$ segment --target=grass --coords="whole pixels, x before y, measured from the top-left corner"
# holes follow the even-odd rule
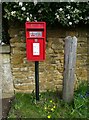
[[[40,96],[40,101],[38,102],[36,102],[35,97],[34,91],[32,94],[28,94],[18,93],[15,95],[15,99],[13,103],[12,102],[12,106],[8,116],[8,120],[10,118],[50,118],[48,119],[53,118],[55,120],[54,118],[89,118],[88,109],[89,92],[88,90],[87,83],[83,82],[85,83],[80,84],[79,88],[75,91],[74,98],[74,103],[69,104],[64,102],[60,97],[60,95],[56,92],[48,91],[44,93],[41,93]]]

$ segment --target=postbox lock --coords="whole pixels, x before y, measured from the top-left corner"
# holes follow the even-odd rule
[[[35,42],[38,42],[38,39],[34,39]]]

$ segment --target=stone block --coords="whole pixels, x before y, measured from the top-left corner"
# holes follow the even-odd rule
[[[58,80],[58,79],[54,81],[54,84],[57,85],[62,85],[63,84],[63,80]]]
[[[86,39],[87,35],[87,31],[86,28],[81,29],[83,30],[79,29],[78,32],[78,36],[81,37],[85,37]]]
[[[76,70],[76,75],[82,78],[83,77],[85,77],[86,79],[87,75],[87,70],[83,68],[79,69],[81,68],[77,69]]]
[[[22,90],[30,90],[34,89],[35,85],[34,87],[34,84],[29,84],[31,83],[27,84],[26,83],[22,84],[15,84],[15,89]]]
[[[22,67],[24,68],[20,68],[20,71],[28,72],[28,67]]]
[[[77,61],[85,60],[83,61],[87,60],[88,56],[89,55],[84,54],[86,55],[78,54],[77,55]]]
[[[9,31],[8,31],[11,37],[16,37],[14,36],[18,35],[19,31],[20,30],[15,28],[14,30],[14,28],[10,28]]]
[[[63,73],[64,68],[63,67],[59,67],[58,65],[57,70],[61,73]]]
[[[27,58],[23,58],[23,62],[24,64],[28,64]]]
[[[61,43],[57,44],[58,43],[55,44],[53,43],[51,48],[54,50],[62,50],[63,49],[63,45],[59,44]]]
[[[23,63],[23,58],[27,55],[21,54],[15,54],[17,55],[12,55],[12,58],[11,63],[15,65]]]
[[[56,90],[58,91],[62,91],[62,87],[64,86],[61,85],[55,85]]]
[[[3,64],[10,63],[10,54],[2,54],[3,61],[2,62]]]
[[[49,54],[54,52],[52,48],[48,48],[47,52],[48,50],[47,54],[48,52]]]
[[[7,97],[7,94],[13,93],[11,94],[13,97],[14,92],[13,85],[13,81],[11,69],[10,60],[9,54],[3,54],[3,63],[2,61],[3,65],[2,63],[2,68],[1,67],[0,69],[2,69],[2,73],[3,73],[2,76],[2,94],[5,94]]]
[[[2,66],[2,62],[3,58],[2,59],[2,54],[0,54],[0,66]]]
[[[14,89],[15,91],[15,93],[33,93],[31,92],[35,91],[35,89],[29,90],[22,90]]]
[[[27,84],[28,86],[29,82],[31,84],[35,84],[35,80],[32,79],[34,78],[27,79],[29,78],[24,77],[26,78],[15,78],[14,80],[14,84]]]
[[[69,30],[67,31],[66,32],[66,36],[70,36],[74,37],[74,36],[78,37],[78,32],[74,30]]]
[[[48,40],[47,45],[46,43],[47,48],[51,48],[52,44],[53,43],[52,38],[48,38]]]
[[[86,66],[86,59],[78,59],[77,58],[76,65],[79,69],[80,66],[80,69],[82,65],[82,67]]]
[[[50,82],[46,82],[45,85],[46,90],[54,90],[55,88],[55,86],[53,82],[52,81]]]
[[[20,69],[21,68],[13,68],[13,72],[18,72]]]
[[[0,46],[0,54],[9,54],[10,52],[10,46],[8,45],[3,45],[5,46]]]
[[[79,44],[84,43],[86,44],[87,42],[87,37],[83,37],[85,36],[81,37],[78,37],[78,43],[81,43]]]

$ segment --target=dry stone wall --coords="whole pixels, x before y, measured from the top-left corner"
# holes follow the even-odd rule
[[[62,28],[58,27],[60,28],[47,28],[47,32],[46,51],[46,59],[44,62],[40,62],[39,65],[39,75],[40,81],[39,79],[40,87],[40,91],[52,90],[56,90],[56,89],[60,91],[62,90],[63,74],[64,56],[64,38],[67,36],[72,35],[70,36],[75,36],[78,38],[77,55],[76,68],[75,79],[75,83],[79,82],[77,81],[87,80],[87,66],[88,68],[87,59],[87,48],[88,32],[86,28],[84,29],[72,29]],[[10,37],[11,37],[10,41],[11,49],[11,63],[13,78],[14,84],[14,88],[16,92],[31,92],[35,90],[35,71],[34,73],[35,66],[34,62],[31,62],[27,61],[26,54],[25,32],[25,30],[24,26],[19,26],[19,25],[17,26],[11,26],[9,30]]]

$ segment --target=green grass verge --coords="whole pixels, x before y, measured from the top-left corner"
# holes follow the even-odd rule
[[[12,106],[8,116],[8,119],[13,118],[24,118],[22,119],[27,118],[50,118],[48,119],[53,118],[53,119],[56,118],[89,118],[88,106],[89,94],[88,87],[86,82],[83,82],[75,92],[74,97],[74,103],[69,104],[64,102],[60,97],[60,95],[56,92],[52,92],[46,91],[48,92],[42,93],[40,95],[40,101],[38,102],[37,103],[35,99],[35,95],[34,93],[30,94],[17,93],[15,96],[15,99],[13,103],[12,102]]]

